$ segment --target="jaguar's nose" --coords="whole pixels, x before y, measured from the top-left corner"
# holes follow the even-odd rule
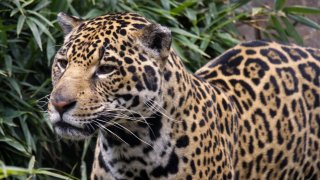
[[[76,100],[65,98],[63,96],[59,95],[55,95],[55,97],[51,99],[51,103],[54,107],[59,113],[62,118],[63,113],[64,113],[69,110],[70,110],[75,107],[75,106],[77,102]]]

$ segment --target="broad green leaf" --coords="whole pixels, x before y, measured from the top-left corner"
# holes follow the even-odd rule
[[[11,17],[15,15],[19,10],[21,14],[24,14],[24,11],[21,5],[19,0],[14,0],[12,1],[16,6],[17,8],[12,10],[10,15]]]
[[[178,45],[177,40],[173,39],[172,43],[172,47],[178,55],[178,56],[182,58],[182,61],[186,62],[190,62],[189,61],[185,56],[183,51],[179,44]]]
[[[29,173],[30,172],[32,172],[32,170],[34,167],[35,162],[35,158],[33,155],[30,159],[28,166]]]
[[[166,0],[160,0],[161,3],[163,8],[167,10],[170,10],[170,1]]]
[[[81,18],[85,19],[90,19],[103,14],[103,11],[102,11],[98,9],[94,8],[95,9],[91,9],[86,15]]]
[[[192,5],[198,1],[196,0],[185,0],[185,1],[175,8],[170,11],[172,13],[176,15],[177,15],[187,8],[188,7]]]
[[[46,52],[48,63],[47,62],[48,66],[50,66],[52,61],[51,62],[53,55],[54,57],[55,51],[56,53],[55,46],[55,42],[50,39],[47,39],[46,51],[47,53]]]
[[[81,168],[80,166],[81,170],[81,180],[87,180],[88,174],[87,176],[87,171],[86,162],[85,161],[81,161]]]
[[[29,175],[46,175],[56,179],[56,178],[66,180],[80,180],[77,178],[57,170],[48,168],[34,169],[29,170],[29,169],[19,167],[11,166],[5,166],[4,168],[0,168],[0,177],[18,176]]]
[[[199,39],[202,39],[200,37],[184,30],[179,28],[170,28],[171,31],[178,34],[178,35],[182,35],[188,37]]]
[[[19,96],[20,99],[22,99],[22,96],[20,87],[16,80],[17,79],[9,78],[7,80],[12,88],[16,91]]]
[[[225,42],[229,44],[230,46],[234,46],[235,44],[239,44],[240,42],[240,41],[234,38],[228,33],[217,33],[216,35]]]
[[[282,26],[281,25],[281,24],[276,16],[272,15],[271,18],[271,20],[274,26],[273,26],[275,30],[279,33],[281,40],[285,42],[289,42],[289,41],[285,32]]]
[[[16,125],[13,121],[13,119],[21,116],[27,113],[23,111],[20,111],[14,110],[10,108],[8,108],[3,114],[3,118],[5,119],[4,123],[10,126],[12,126],[16,127]]]
[[[194,25],[196,24],[197,16],[197,12],[195,10],[188,8],[185,9],[186,12],[186,16],[191,20]]]
[[[289,6],[291,7],[287,7],[283,8],[283,11],[286,13],[294,13],[309,14],[320,14],[320,8],[311,7],[299,6]]]
[[[6,72],[2,70],[0,70],[0,75],[5,76],[7,76]]]
[[[283,17],[281,18],[284,23],[286,27],[286,31],[288,35],[289,34],[293,39],[294,37],[295,42],[300,45],[303,45],[303,40],[299,34],[296,30],[294,26],[291,23],[286,17]]]
[[[4,143],[13,148],[17,150],[19,154],[20,153],[21,153],[25,155],[26,156],[30,156],[30,155],[26,150],[24,146],[25,145],[23,145],[19,142],[12,138],[6,137],[0,137],[0,142]],[[1,168],[0,170],[1,172]]]
[[[32,10],[34,11],[38,11],[48,6],[51,2],[46,0],[43,0],[39,2]]]
[[[219,53],[220,54],[226,51],[222,46],[221,48],[221,45],[217,43],[213,42],[211,42],[209,46]]]
[[[22,14],[22,15],[19,16],[17,24],[17,35],[19,36],[23,27],[26,17],[26,16]]]
[[[41,31],[45,33],[52,41],[56,41],[55,40],[49,31],[46,26],[45,26],[39,21],[35,18],[31,17],[28,17],[28,19],[30,19],[32,21],[39,27]]]
[[[31,133],[27,125],[26,120],[28,116],[26,115],[21,116],[23,117],[19,117],[20,121],[20,126],[22,129],[24,135],[24,139],[26,143],[27,147],[26,145],[26,150],[31,153],[33,150],[36,154],[36,150],[35,145],[33,141]]]
[[[4,128],[3,129],[1,125],[0,128],[0,135],[3,136],[5,135]]]
[[[36,42],[38,45],[41,51],[42,51],[42,45],[41,36],[37,27],[34,22],[28,19],[26,21],[30,29],[31,30]]]
[[[24,8],[29,5],[33,3],[34,1],[35,0],[31,0],[27,1],[21,1],[24,2],[21,7]]]
[[[20,9],[16,8],[12,10],[10,14],[10,17],[12,17],[20,11],[18,10]],[[20,13],[23,15],[24,15],[24,13]]]
[[[317,23],[306,17],[299,16],[290,14],[288,14],[288,18],[289,17],[294,20],[300,23],[313,28],[319,30],[320,30],[320,25]]]
[[[194,43],[190,43],[190,41],[183,36],[179,36],[178,35],[177,40],[181,42],[182,45],[183,43],[183,45],[188,47],[192,50],[199,53],[204,56],[207,57],[211,57],[203,51],[196,45]]]
[[[35,11],[29,10],[27,10],[27,12],[36,16],[46,23],[47,24],[52,27],[53,27],[52,21],[51,23],[49,20],[39,13]]]
[[[11,77],[12,75],[12,61],[13,61],[10,55],[4,55],[5,65],[8,76]]]
[[[284,6],[286,2],[286,0],[275,0],[274,5],[274,9],[277,11],[281,10]]]
[[[179,23],[172,15],[171,17],[171,13],[165,10],[161,9],[154,8],[150,7],[145,7],[147,10],[155,12],[164,17],[173,21],[177,22],[178,25]]]
[[[209,38],[205,38],[201,41],[200,48],[200,49],[204,51],[205,50],[206,50],[211,40],[211,37],[207,37]]]

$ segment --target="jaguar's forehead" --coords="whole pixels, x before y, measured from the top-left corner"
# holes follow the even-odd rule
[[[109,14],[101,16],[95,18],[90,20],[84,21],[78,26],[65,38],[65,42],[64,46],[60,49],[59,54],[65,56],[70,61],[77,63],[82,63],[87,60],[89,64],[93,59],[97,59],[96,57],[101,55],[106,49],[110,49],[118,53],[121,51],[121,45],[124,46],[133,42],[133,34],[144,27],[151,23],[143,17],[137,14],[133,13],[116,13],[114,14]]]

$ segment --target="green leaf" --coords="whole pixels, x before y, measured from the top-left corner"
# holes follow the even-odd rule
[[[320,8],[311,7],[299,6],[291,6],[289,7],[282,8],[284,9],[282,10],[286,13],[292,13],[307,14],[320,14]]]
[[[274,5],[274,9],[277,11],[281,10],[284,6],[286,2],[286,0],[275,0]]]
[[[103,14],[103,11],[102,11],[98,9],[94,8],[95,9],[91,9],[86,15],[81,18],[85,19],[90,19]]]
[[[28,19],[26,20],[28,21],[26,21],[30,29],[31,30],[36,42],[38,45],[41,51],[42,51],[42,45],[41,36],[37,27],[34,23],[34,22]]]
[[[12,10],[10,14],[10,17],[12,17],[20,11],[18,10],[20,9],[16,8]],[[25,13],[20,13],[23,14]]]
[[[21,7],[24,8],[29,5],[33,3],[34,1],[35,0],[31,0],[27,1],[21,1],[24,2]]]
[[[192,21],[196,21],[197,19],[197,12],[194,10],[190,8],[187,8],[185,9],[186,13],[185,15]]]
[[[47,18],[46,18],[42,15],[37,12],[31,10],[27,10],[27,12],[36,16],[46,23],[47,24],[52,27],[53,27],[52,21],[51,23]]]
[[[48,66],[52,65],[51,64],[51,60],[55,53],[56,52],[55,47],[55,42],[50,39],[47,39],[47,43],[46,50],[47,54]]]
[[[161,3],[163,8],[167,10],[170,10],[170,1],[166,0],[160,0]]]
[[[319,30],[320,30],[320,25],[317,23],[306,17],[299,16],[290,14],[288,14],[288,18],[289,17],[294,20],[300,23],[313,28]]]
[[[194,38],[197,39],[202,39],[200,37],[184,30],[179,28],[170,28],[171,31],[178,34],[178,35],[182,35],[188,37]]]
[[[204,56],[209,58],[210,56],[203,51],[196,45],[195,44],[190,42],[188,39],[183,36],[179,36],[175,38],[177,39],[177,40],[181,42],[182,45],[183,43],[183,45],[188,47],[192,50],[199,53]]]
[[[17,79],[9,78],[7,80],[12,88],[16,91],[19,96],[20,99],[22,99],[22,96],[20,87],[16,80]]]
[[[227,50],[223,48],[223,46],[222,48],[220,44],[213,42],[211,42],[209,46],[219,53],[220,54],[221,54]]]
[[[21,143],[14,139],[9,137],[0,137],[0,142],[2,142],[15,149],[19,152],[17,153],[21,153],[25,155],[26,156],[30,156],[30,155],[26,150],[24,146],[24,145],[21,144]],[[1,168],[0,171],[1,173]]]
[[[8,76],[11,77],[12,75],[12,61],[13,61],[10,55],[4,55],[5,65]]]
[[[170,11],[172,13],[177,15],[187,8],[188,7],[192,5],[198,1],[196,0],[185,0],[185,1],[175,8]]]
[[[185,56],[183,51],[181,47],[180,47],[175,39],[173,39],[172,44],[172,48],[173,48],[180,58],[182,58],[182,61],[186,62],[190,62],[189,61]]]
[[[279,21],[276,16],[272,15],[271,16],[271,20],[274,26],[273,27],[278,33],[280,36],[281,40],[285,42],[289,42],[289,41],[285,32]]]
[[[35,18],[31,17],[28,17],[28,19],[32,20],[40,29],[42,31],[53,41],[55,41],[55,40],[47,28],[48,27],[46,27],[39,21]]]
[[[19,167],[11,166],[2,166],[2,168],[0,168],[0,177],[4,177],[3,178],[11,176],[16,176],[35,175],[45,175],[60,179],[69,180],[79,180],[78,178],[74,177],[63,172],[48,168],[35,169],[31,169],[31,170]]]
[[[5,71],[1,70],[0,71],[0,75],[5,76],[6,78],[7,75]]]
[[[17,8],[12,10],[10,14],[10,17],[14,16],[19,10],[21,14],[24,14],[24,11],[21,5],[19,0],[13,0],[13,2],[16,6]]]
[[[35,157],[33,155],[30,159],[28,166],[28,169],[31,174],[33,168],[34,168],[35,161]]]
[[[177,23],[177,24],[181,24],[176,20],[178,19],[175,19],[172,15],[171,17],[171,13],[165,10],[151,7],[145,7],[145,9],[149,10],[147,11],[152,11],[157,13],[163,17],[173,21]]]
[[[228,33],[217,33],[216,35],[226,43],[227,43],[231,46],[235,46],[233,45],[238,44],[240,43],[240,41],[234,38]]]
[[[200,48],[201,50],[205,50],[208,46],[211,40],[211,37],[207,37],[209,38],[205,38],[201,41]]]
[[[294,26],[291,23],[286,17],[283,17],[281,18],[284,23],[286,27],[286,30],[287,34],[288,34],[294,39],[297,44],[302,45],[303,45],[303,40],[299,34],[296,30]]]
[[[17,34],[19,37],[19,33],[20,34],[24,24],[26,17],[26,16],[22,14],[22,15],[19,16],[17,24]]]
[[[31,133],[28,127],[26,122],[26,118],[29,116],[25,115],[21,116],[23,117],[19,117],[20,121],[20,125],[22,129],[24,135],[24,139],[26,143],[27,146],[26,147],[27,151],[31,153],[33,150],[36,154],[36,150],[34,141],[33,141]]]
[[[33,9],[33,11],[38,11],[48,6],[51,2],[46,0],[43,0],[39,2]]]

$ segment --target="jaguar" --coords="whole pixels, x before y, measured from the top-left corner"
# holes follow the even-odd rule
[[[65,36],[63,44],[56,54],[52,67],[52,81],[53,87],[48,105],[49,118],[59,136],[73,140],[81,140],[96,135],[97,139],[90,179],[197,179],[320,179],[320,53],[319,49],[262,41],[243,42],[209,62],[193,74],[186,70],[180,58],[171,47],[172,36],[169,28],[156,24],[137,14],[128,12],[109,14],[86,20],[59,12],[57,19]]]

